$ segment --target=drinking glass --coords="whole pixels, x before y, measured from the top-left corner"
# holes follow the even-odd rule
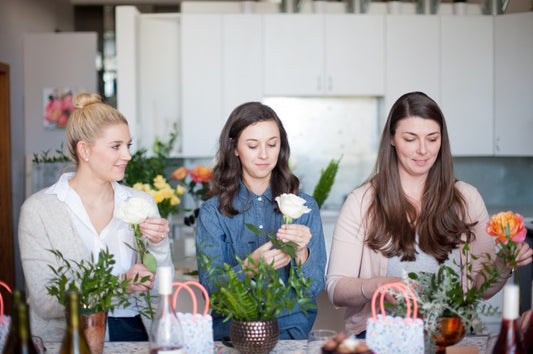
[[[320,354],[323,345],[325,344],[326,340],[337,335],[336,331],[325,329],[317,329],[313,330],[309,333],[306,350],[306,354]]]

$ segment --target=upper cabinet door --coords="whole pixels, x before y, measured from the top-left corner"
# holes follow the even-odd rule
[[[385,94],[384,83],[385,42],[384,31],[384,16],[380,15],[325,15],[325,22],[325,86],[327,95],[356,95],[381,96]]]
[[[494,17],[495,73],[495,154],[503,156],[533,156],[533,141],[531,137],[533,130],[533,12],[512,14]]]
[[[386,21],[386,87],[385,108],[387,113],[395,101],[403,94],[413,91],[422,91],[438,102],[440,98],[440,45],[439,41],[440,25],[439,16],[401,15],[388,15]]]
[[[451,142],[452,154],[456,156],[488,156],[494,153],[494,134],[493,122],[494,112],[492,103],[494,95],[493,26],[493,18],[489,16],[441,16],[441,108],[446,119]]]
[[[286,14],[281,15],[264,15],[264,95],[299,95],[310,96],[323,94],[325,85],[324,70],[324,15]]]
[[[223,97],[223,114],[226,119],[236,106],[248,101],[261,101],[263,97],[263,57],[262,34],[262,16],[253,14],[240,14],[236,15],[223,15],[223,89],[222,93]]]
[[[209,14],[182,14],[181,61],[182,89],[182,153],[187,156],[213,156],[216,151],[216,145],[223,121],[222,112],[222,16]]]

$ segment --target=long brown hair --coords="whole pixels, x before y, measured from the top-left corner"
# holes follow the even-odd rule
[[[277,163],[272,172],[270,184],[273,196],[278,196],[284,193],[290,193],[299,194],[299,180],[291,171],[288,164],[290,153],[290,149],[286,132],[281,121],[275,112],[269,107],[259,102],[248,102],[237,107],[233,110],[223,128],[219,140],[219,146],[216,158],[216,164],[213,170],[213,178],[210,196],[219,195],[219,211],[226,216],[233,216],[240,212],[233,207],[233,198],[238,192],[242,175],[242,166],[239,157],[235,155],[238,140],[243,130],[249,126],[258,122],[273,120],[277,125],[280,132],[280,150]]]
[[[468,241],[474,237],[471,227],[477,223],[466,223],[466,201],[455,185],[456,180],[453,173],[453,164],[448,134],[443,114],[434,100],[420,92],[411,92],[400,97],[392,107],[382,134],[376,162],[373,173],[369,181],[373,188],[374,197],[371,202],[367,214],[369,229],[366,243],[371,249],[382,252],[386,257],[400,256],[402,261],[412,261],[416,259],[416,234],[420,235],[418,242],[421,251],[433,256],[440,264],[448,259],[449,253],[461,244],[461,235],[466,234]],[[436,160],[427,177],[422,198],[420,212],[416,208],[407,198],[403,192],[398,171],[398,159],[395,148],[391,144],[391,140],[395,133],[398,123],[403,119],[414,116],[436,121],[441,129],[441,147]]]

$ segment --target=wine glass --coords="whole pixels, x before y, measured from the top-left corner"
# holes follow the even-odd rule
[[[324,329],[315,329],[310,332],[308,338],[306,349],[306,354],[320,354],[323,346],[328,339],[336,336],[337,332],[332,330]]]

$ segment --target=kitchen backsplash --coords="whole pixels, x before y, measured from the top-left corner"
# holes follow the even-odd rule
[[[475,186],[482,195],[490,213],[494,213],[503,208],[508,208],[527,216],[533,216],[533,157],[459,157],[454,159],[454,170],[456,177]]]

